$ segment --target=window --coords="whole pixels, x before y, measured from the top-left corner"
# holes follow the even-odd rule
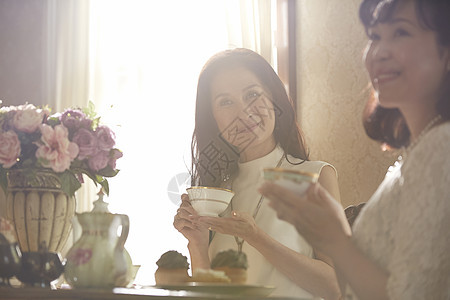
[[[110,197],[106,199],[112,212],[127,214],[130,218],[130,233],[125,246],[130,253],[134,264],[142,264],[136,282],[143,284],[153,284],[157,258],[167,250],[176,250],[189,257],[184,237],[171,226],[179,203],[179,192],[186,188],[185,181],[190,163],[190,144],[194,122],[194,114],[197,79],[202,66],[213,53],[232,47],[244,47],[265,53],[265,57],[276,67],[278,63],[275,39],[277,9],[289,7],[277,5],[277,1],[202,0],[188,1],[97,0],[90,3],[90,99],[95,102],[104,123],[110,125],[116,133],[118,146],[124,153],[124,157],[118,161],[119,175],[110,180]],[[286,67],[287,61],[280,61]]]

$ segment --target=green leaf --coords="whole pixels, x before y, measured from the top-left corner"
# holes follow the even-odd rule
[[[82,169],[81,172],[82,173],[88,176],[95,184],[96,186],[99,181],[97,180],[97,176],[94,174],[93,174],[87,170],[86,169]]]
[[[70,168],[75,173],[79,173],[86,169],[87,169],[87,165],[85,161],[81,161],[81,160],[76,159],[72,161]]]
[[[96,117],[98,118],[93,118],[92,121],[92,126],[93,130],[96,130],[97,128],[100,124],[100,117]]]
[[[59,124],[60,124],[60,121],[58,117],[57,117],[51,116],[53,117],[48,117],[47,121],[45,122],[49,125],[53,127],[54,127]]]
[[[75,193],[81,186],[81,184],[73,173],[67,170],[65,172],[61,173],[60,178],[63,191],[68,195],[72,197]]]
[[[93,102],[91,101],[89,101],[89,103],[87,107],[82,108],[83,113],[84,113],[88,118],[93,119],[96,117],[95,106]]]
[[[6,195],[7,187],[7,171],[2,167],[0,167],[0,183],[1,187],[3,190]]]
[[[91,101],[89,101],[88,106],[89,111],[90,109],[91,115],[91,116],[95,116],[96,115],[95,110],[95,104]]]
[[[114,170],[111,166],[107,165],[106,167],[101,170],[98,171],[98,175],[100,175],[106,177],[113,177],[117,175],[119,171],[120,170]]]
[[[107,180],[105,178],[103,181],[99,182],[102,187],[104,193],[108,196],[109,196],[109,184]]]

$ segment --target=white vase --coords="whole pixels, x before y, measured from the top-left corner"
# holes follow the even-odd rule
[[[94,202],[94,208],[92,212],[88,212],[77,214],[75,218],[81,227],[81,236],[73,245],[67,253],[64,276],[69,285],[75,288],[101,288],[124,287],[128,285],[132,278],[132,262],[129,254],[124,247],[129,231],[129,219],[127,215],[119,214],[113,214],[106,210],[106,203],[100,199]]]

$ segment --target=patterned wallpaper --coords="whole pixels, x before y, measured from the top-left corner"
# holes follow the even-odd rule
[[[358,19],[358,7],[361,0],[310,0],[308,1],[297,1],[297,64],[299,119],[311,153],[311,158],[330,162],[337,168],[342,202],[343,206],[367,201],[382,180],[387,169],[395,160],[397,155],[381,151],[379,144],[366,137],[362,124],[362,113],[368,94],[368,77],[365,72],[362,56],[366,41],[364,30]]]

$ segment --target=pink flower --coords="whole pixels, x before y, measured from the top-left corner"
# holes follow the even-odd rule
[[[13,119],[13,124],[16,129],[23,132],[30,133],[35,132],[43,121],[46,116],[50,113],[46,110],[36,108],[33,104],[26,104],[24,105],[20,105],[15,112]]]
[[[119,150],[117,149],[113,149],[110,151],[108,165],[110,165],[112,169],[115,169],[116,167],[116,160],[122,157],[123,157],[123,153]]]
[[[98,141],[98,147],[100,150],[104,150],[108,151],[112,149],[112,148],[115,144],[115,138],[114,134],[109,127],[105,126],[100,126],[96,129],[95,133]]]
[[[75,252],[71,252],[68,257],[68,260],[73,262],[76,266],[81,265],[87,263],[91,259],[92,255],[92,249],[88,248],[86,249],[78,248],[73,251]]]
[[[74,142],[78,145],[79,149],[79,154],[78,158],[79,160],[83,160],[88,157],[90,157],[96,154],[98,150],[97,149],[97,141],[93,133],[87,129],[83,128],[80,128],[75,134],[73,138],[73,142]]]
[[[108,163],[109,159],[109,152],[107,151],[99,151],[98,153],[93,156],[89,158],[88,163],[89,168],[94,171],[98,171],[106,167]]]
[[[42,135],[40,143],[38,143],[38,148],[36,152],[36,157],[41,160],[42,165],[45,167],[51,167],[56,172],[63,172],[69,168],[71,163],[76,157],[78,155],[79,149],[76,143],[70,142],[68,139],[68,129],[62,125],[56,125],[53,129],[51,126],[44,124],[40,124],[40,130]]]
[[[6,131],[8,132],[0,131],[0,163],[3,164],[3,168],[9,168],[15,164],[20,155],[21,151],[21,147],[20,142],[17,135],[14,131]]]

